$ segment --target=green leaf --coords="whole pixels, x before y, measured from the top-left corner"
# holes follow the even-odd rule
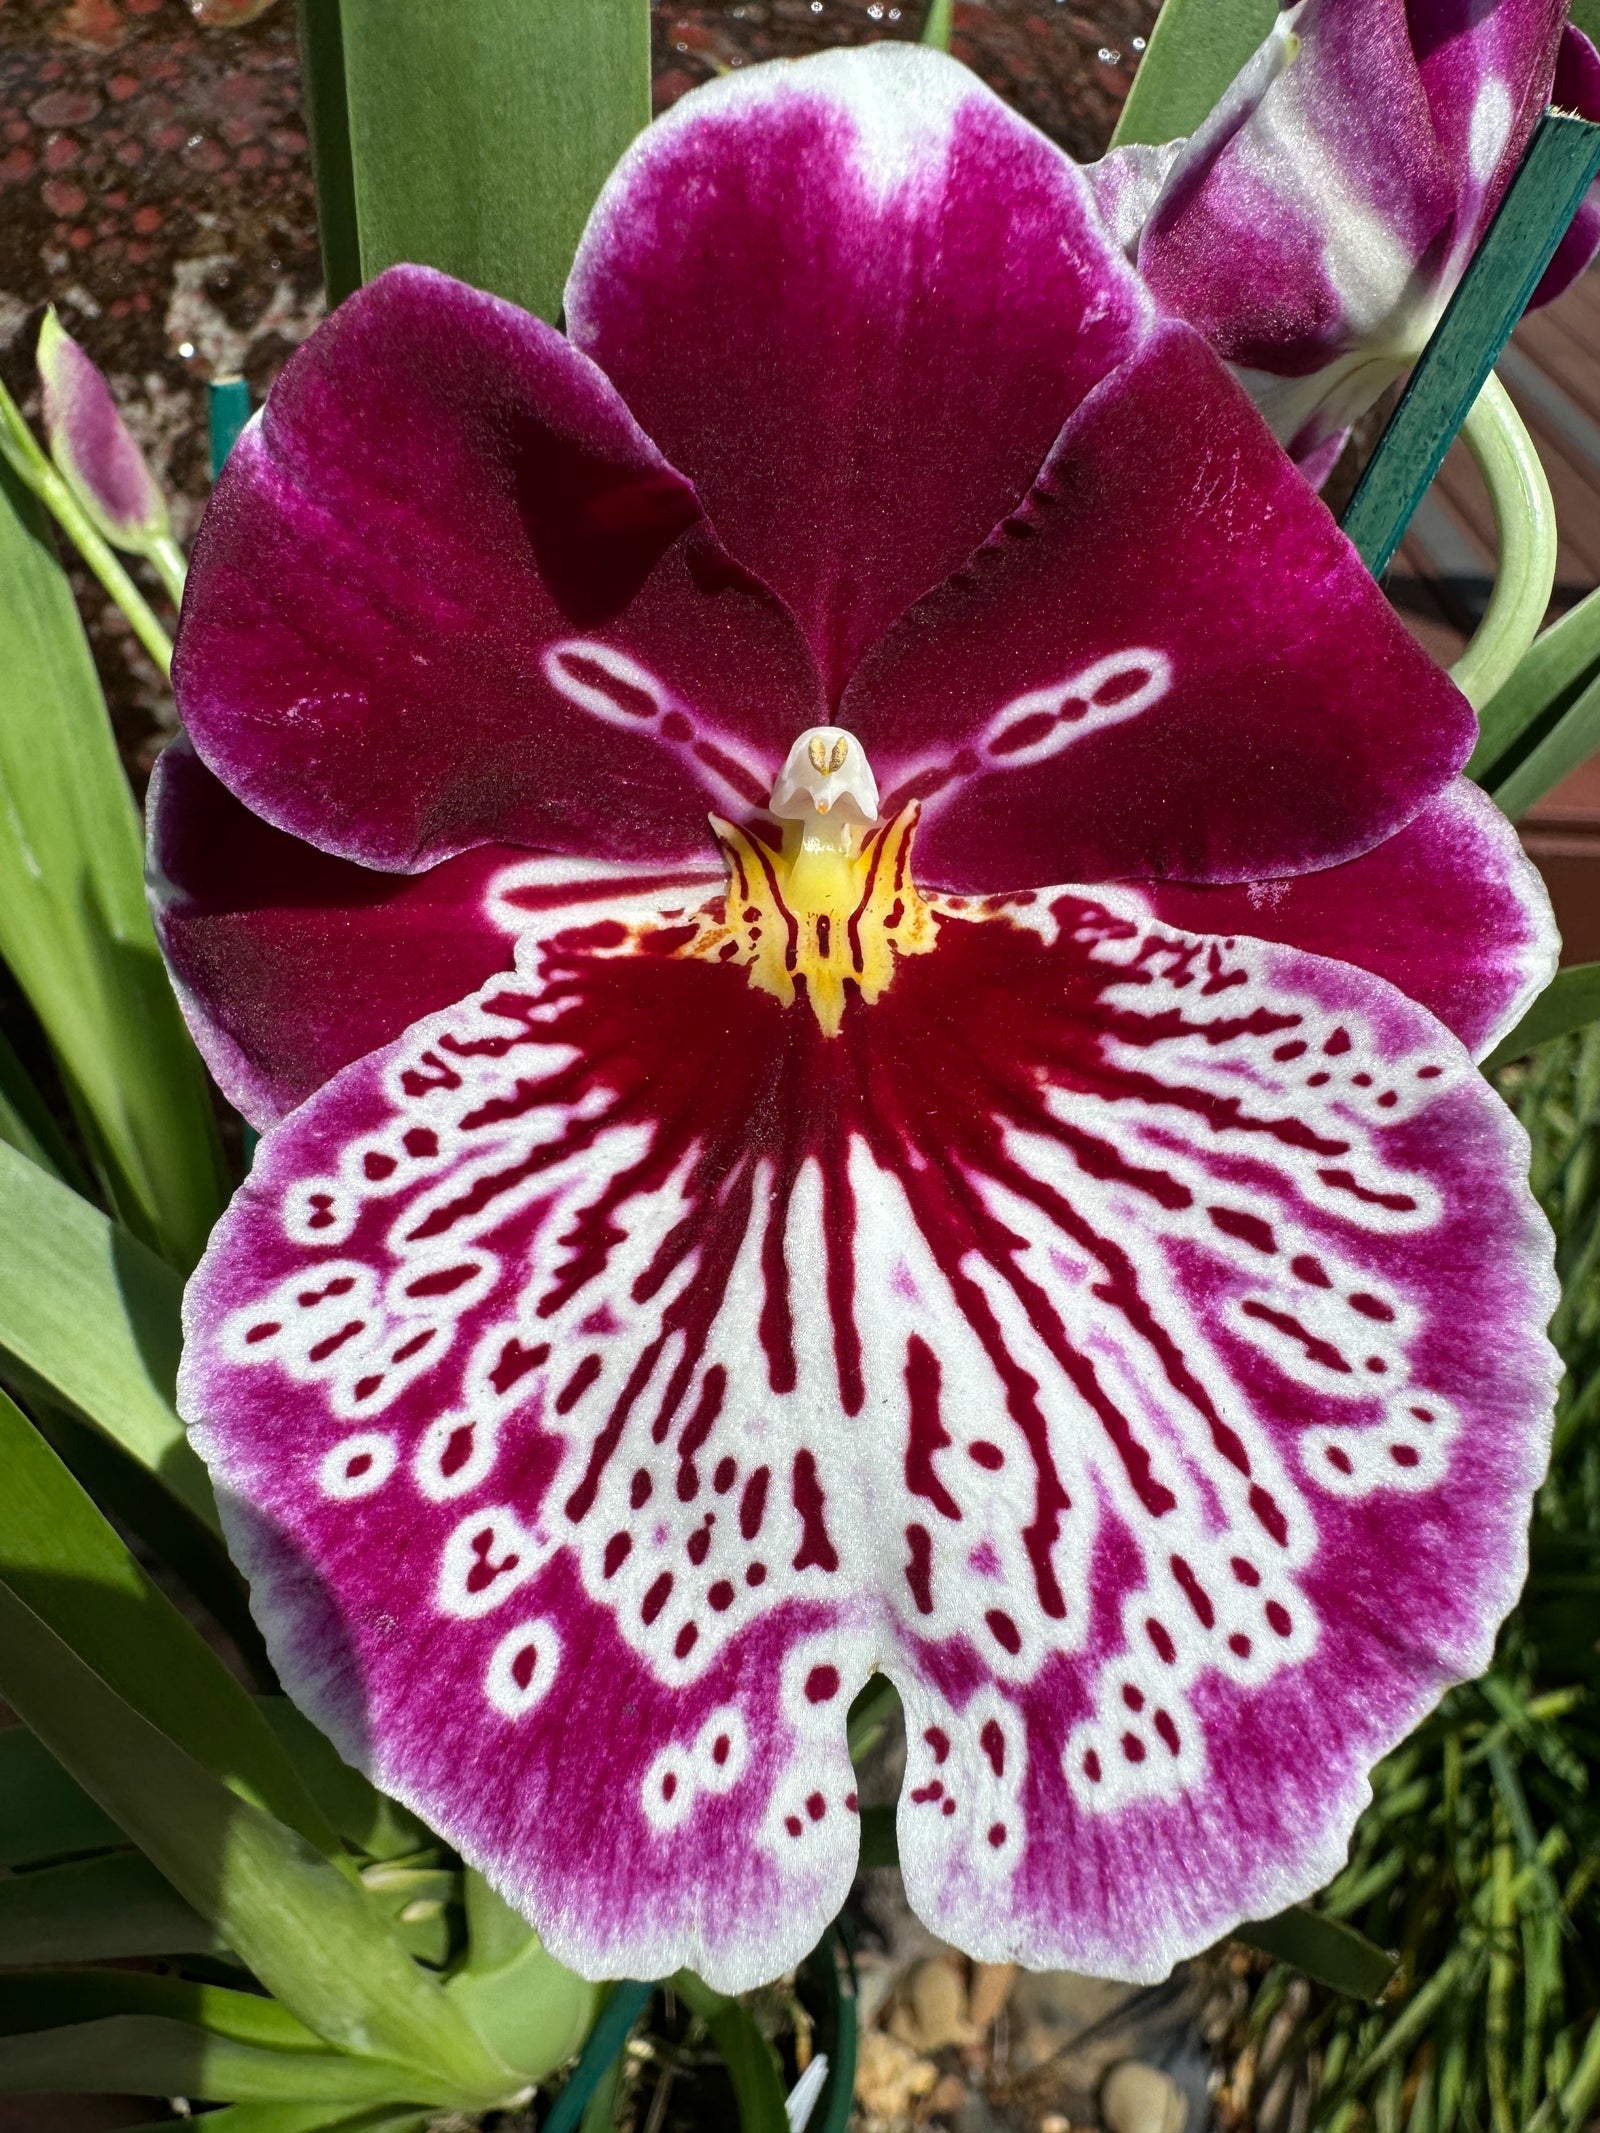
[[[788,2133],[785,2092],[776,2052],[741,2001],[718,1994],[691,1972],[679,1971],[672,1980],[674,1990],[705,2023],[724,2060],[734,2089],[742,2133]]]
[[[1504,781],[1555,732],[1600,675],[1600,593],[1592,592],[1536,638],[1508,679],[1481,709],[1479,738],[1466,773],[1488,789]]]
[[[307,119],[327,301],[331,307],[343,301],[362,280],[339,0],[299,0],[298,19],[304,107]]]
[[[861,1809],[861,1832],[859,1866],[861,1870],[898,1865],[898,1850],[896,1828],[896,1809],[891,1806],[873,1806]]]
[[[466,1891],[472,1960],[446,1988],[508,2063],[531,2081],[539,2081],[579,2052],[599,2010],[604,1988],[582,1980],[547,1953],[533,1931],[522,1923],[521,1943],[498,1964],[484,1964],[487,1954],[507,1951],[511,1937],[509,1920],[517,1918],[477,1874],[468,1874]],[[495,1918],[494,1907],[509,1915]]]
[[[206,2133],[425,2133],[436,2117],[434,2113],[382,2108],[351,2113],[325,2105],[269,2104],[237,2104],[206,2115]],[[173,2121],[166,2120],[157,2125],[129,2129],[129,2133],[174,2133]]]
[[[123,1229],[8,1146],[0,1145],[0,1234],[27,1246],[0,1251],[0,1351],[116,1441],[214,1532],[220,1530],[208,1476],[191,1448],[172,1402],[181,1341],[181,1282],[172,1269]]]
[[[259,1708],[311,1794],[338,1833],[368,1858],[389,1859],[419,1852],[435,1840],[425,1826],[401,1806],[378,1791],[367,1778],[345,1763],[327,1737],[284,1696],[259,1697]]]
[[[33,1735],[21,1727],[0,1728],[0,1867],[14,1867],[112,1847],[123,1842],[123,1833],[83,1791]]]
[[[1512,1031],[1497,1044],[1481,1064],[1486,1074],[1561,1036],[1600,1019],[1600,963],[1588,963],[1559,970],[1549,986],[1535,1000]]]
[[[1291,1965],[1314,1981],[1353,1997],[1371,2000],[1379,1999],[1394,1979],[1398,1963],[1396,1955],[1382,1949],[1347,1924],[1302,1906],[1296,1906],[1267,1921],[1242,1924],[1231,1937]]]
[[[475,0],[470,9],[441,7],[436,0],[341,0],[339,16],[362,277],[368,279],[400,260],[433,265],[554,321],[580,233],[602,184],[650,113],[649,0]]]
[[[1469,264],[1367,466],[1341,524],[1374,576],[1386,569],[1423,494],[1427,490],[1600,166],[1600,125],[1554,113],[1545,114],[1488,231]]]
[[[119,1852],[0,1878],[0,1965],[102,1961],[137,1956],[217,1954],[222,1948],[214,1931],[171,1887],[146,1858],[136,1852]]]
[[[33,1082],[4,1033],[0,1031],[0,1138],[49,1173],[81,1192],[89,1191],[87,1180]]]
[[[1113,147],[1134,143],[1164,143],[1193,133],[1271,31],[1278,12],[1277,0],[1165,0],[1111,139]]]
[[[183,1024],[155,944],[143,891],[141,834],[77,611],[38,505],[6,464],[0,464],[0,947],[51,1040],[71,1097],[118,1209],[138,1234],[182,1268],[194,1264],[224,1201],[220,1156],[202,1069]]]
[[[98,1509],[14,1404],[0,1393],[0,1574],[18,1597],[94,1667],[99,1677],[175,1742],[255,1803],[287,1822],[326,1853],[340,1850],[334,1832],[309,1795],[253,1699],[145,1573]]]
[[[158,2016],[116,2016],[28,2035],[0,2038],[0,2094],[112,2093],[167,2094],[221,2101],[261,2099],[341,2103],[371,2101],[454,2102],[449,2086],[404,2066],[333,2053],[288,2053],[232,2042],[196,2026]]]
[[[0,1695],[276,1997],[331,2043],[353,2052],[389,2057],[450,2083],[458,2101],[486,2105],[503,2100],[517,2085],[441,1989],[409,1960],[392,1931],[359,1888],[295,1832],[239,1797],[127,1704],[30,1608],[0,1581]]]
[[[64,1407],[35,1391],[29,1394],[28,1409],[35,1426],[86,1491],[119,1528],[136,1534],[165,1571],[178,1579],[233,1640],[253,1679],[264,1684],[275,1682],[269,1656],[249,1610],[247,1590],[213,1525],[182,1503],[118,1443]]]
[[[36,1969],[0,1976],[0,2034],[12,2036],[130,2014],[184,2021],[228,2040],[281,2051],[322,2054],[327,2050],[324,2041],[277,2002],[259,1994],[179,1977],[105,1968],[101,1969]]]

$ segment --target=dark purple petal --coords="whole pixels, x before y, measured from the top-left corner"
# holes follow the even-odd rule
[[[1465,700],[1403,630],[1328,513],[1297,476],[1239,390],[1190,329],[1170,324],[1091,396],[1065,428],[1031,496],[966,568],[910,612],[869,655],[849,689],[840,717],[867,747],[890,813],[911,790],[931,795],[918,850],[927,878],[949,888],[1000,890],[1023,883],[1151,878],[1249,880],[1326,866],[1361,853],[1405,823],[1449,779],[1471,748],[1476,726]]]
[[[355,295],[298,352],[229,459],[197,542],[174,669],[180,707],[201,756],[250,808],[283,830],[367,866],[410,871],[492,841],[660,863],[706,850],[705,809],[765,798],[766,781],[817,702],[816,673],[790,619],[718,546],[689,487],[642,434],[604,377],[557,333],[512,306],[424,268],[397,267]]]
[[[1397,323],[1442,268],[1455,237],[1456,174],[1440,146],[1410,43],[1405,0],[1309,0],[1281,17],[1272,37],[1184,149],[1144,230],[1137,257],[1143,274],[1167,308],[1201,329],[1228,361],[1303,377]]]
[[[1212,935],[1245,935],[1278,942],[1359,966],[1386,979],[1437,1016],[1477,1058],[1490,1051],[1554,974],[1560,943],[1547,890],[1506,818],[1478,787],[1459,778],[1400,831],[1368,853],[1339,867],[1280,879],[1228,885],[1153,884],[1143,892],[1152,916],[1161,923]]]
[[[1409,368],[1425,345],[1515,169],[1549,91],[1565,0],[1305,0],[1281,15],[1273,35],[1178,157],[1144,223],[1136,254],[1141,271],[1167,309],[1198,327],[1239,371],[1281,441],[1318,476],[1335,438]],[[1129,193],[1129,173],[1113,169],[1101,183],[1115,199]]]
[[[1441,150],[1457,176],[1459,228],[1474,248],[1506,189],[1550,95],[1568,10],[1565,0],[1429,0],[1405,0],[1417,68]]]
[[[1600,248],[1600,186],[1591,187],[1533,295],[1528,308],[1538,308],[1560,296],[1589,265]],[[1600,121],[1600,55],[1585,34],[1569,26],[1562,36],[1551,100],[1559,109],[1593,121]]]
[[[63,331],[52,308],[41,326],[37,353],[43,418],[53,458],[105,537],[118,545],[141,544],[169,532],[167,504],[138,445],[122,418],[103,375],[75,340]]]
[[[396,1040],[410,1025],[513,967],[516,935],[534,914],[558,905],[570,913],[615,897],[627,871],[604,863],[534,857],[512,847],[484,845],[414,876],[379,872],[321,852],[250,814],[180,738],[159,759],[149,797],[151,897],[158,937],[191,1031],[219,1086],[252,1125],[265,1130],[352,1061]],[[700,883],[715,885],[722,877],[708,837]],[[659,895],[672,885],[659,869],[638,874]]]
[[[1555,1299],[1547,1231],[1525,1185],[1526,1137],[1451,1036],[1381,979],[1294,949],[1152,925],[1137,895],[1054,890],[942,916],[935,948],[902,962],[876,1005],[848,1004],[837,1038],[715,957],[695,915],[624,903],[586,925],[539,924],[504,979],[350,1068],[269,1136],[188,1293],[181,1393],[283,1680],[350,1759],[419,1811],[531,1917],[554,1954],[588,1975],[662,1975],[687,1962],[723,1990],[758,1984],[799,1959],[845,1897],[858,1849],[844,1710],[873,1665],[902,1691],[912,1757],[899,1817],[908,1891],[925,1920],[980,1957],[1143,1978],[1318,1887],[1340,1863],[1372,1766],[1456,1680],[1480,1671],[1522,1576],[1530,1495],[1542,1471],[1558,1365],[1540,1330]]]
[[[643,134],[610,180],[584,238],[567,292],[568,330],[615,382],[646,430],[692,481],[729,550],[782,595],[802,623],[835,697],[861,653],[904,607],[957,566],[1025,492],[1063,421],[1086,391],[1138,342],[1149,301],[1098,221],[1084,178],[1060,151],[1003,105],[970,71],[929,49],[885,43],[742,71],[692,93]]]

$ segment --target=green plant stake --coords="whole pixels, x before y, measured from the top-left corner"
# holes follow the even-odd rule
[[[1516,176],[1415,369],[1344,516],[1342,526],[1375,576],[1385,571],[1415,511],[1600,167],[1600,125],[1550,112],[1541,121]]]

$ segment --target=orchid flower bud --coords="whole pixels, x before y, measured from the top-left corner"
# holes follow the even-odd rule
[[[1419,357],[1506,191],[1546,103],[1600,117],[1600,60],[1584,36],[1565,25],[1566,0],[1488,0],[1472,9],[1440,0],[1298,0],[1188,141],[1118,149],[1090,170],[1102,215],[1165,307],[1202,331],[1225,358],[1310,480],[1330,473],[1349,428]],[[1534,297],[1547,303],[1587,264],[1600,240],[1600,213],[1585,207]]]
[[[138,445],[120,415],[103,374],[60,324],[53,308],[46,312],[37,348],[44,421],[52,458],[97,530],[114,546],[146,553],[157,543],[171,539],[167,503]]]

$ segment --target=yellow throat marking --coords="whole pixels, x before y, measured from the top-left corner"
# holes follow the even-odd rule
[[[721,917],[708,916],[689,952],[698,958],[743,964],[751,984],[791,1006],[800,981],[825,1036],[838,1035],[850,984],[868,1005],[878,1000],[892,982],[896,957],[930,953],[937,942],[937,918],[911,879],[910,855],[919,809],[914,801],[889,823],[865,832],[857,852],[807,836],[801,822],[785,822],[783,850],[776,852],[727,821],[710,818],[728,863],[729,879]]]

